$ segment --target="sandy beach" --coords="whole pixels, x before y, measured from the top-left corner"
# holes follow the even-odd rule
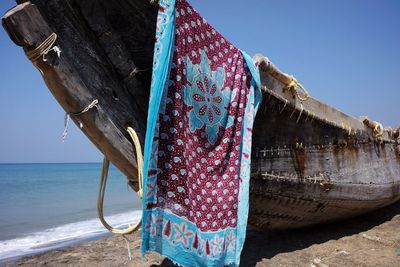
[[[288,231],[257,232],[249,229],[241,261],[241,266],[316,266],[320,267],[333,266],[400,266],[400,201],[392,206],[346,221],[303,229]],[[148,253],[144,259],[140,254],[140,232],[129,237],[132,254],[132,260],[129,259],[125,240],[120,236],[116,236],[38,255],[24,258],[7,266],[133,266],[138,267],[143,266],[174,266],[171,262],[155,253]]]

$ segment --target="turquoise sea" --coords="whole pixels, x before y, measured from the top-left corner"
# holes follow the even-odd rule
[[[61,164],[0,164],[0,264],[14,260],[23,256],[30,255],[45,251],[99,238],[108,234],[97,218],[97,199],[101,163],[63,163]],[[140,204],[135,192],[127,185],[125,176],[111,165],[106,191],[104,210],[108,221],[114,226],[122,227],[130,223],[136,222],[140,216]]]

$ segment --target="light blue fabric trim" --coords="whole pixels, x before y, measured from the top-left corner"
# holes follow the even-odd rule
[[[245,52],[241,50],[241,52],[251,73],[253,78],[252,82],[254,86],[254,96],[255,114],[257,113],[260,103],[261,105],[262,99],[261,80],[261,79],[258,67],[256,67],[251,56],[250,56]]]
[[[210,243],[216,236],[222,239],[232,232],[236,232],[234,228],[229,228],[215,232],[203,232],[199,231],[195,224],[175,215],[167,210],[155,209],[152,216],[162,219],[161,225],[155,226],[164,229],[168,220],[171,224],[171,229],[183,222],[189,227],[185,230],[188,232],[196,233],[199,239],[199,250],[203,252],[200,254],[189,248],[192,246],[194,235],[188,238],[187,247],[181,242],[174,241],[176,238],[176,231],[172,230],[171,237],[169,238],[165,236],[155,236],[149,243],[149,250],[160,252],[162,255],[167,257],[176,263],[182,266],[238,266],[235,264],[236,258],[236,253],[235,249],[225,252],[216,256],[209,255],[205,256],[205,244],[200,240],[209,240]],[[212,250],[210,254],[214,254]]]
[[[249,206],[249,185],[250,177],[251,157],[247,160],[243,158],[241,160],[247,163],[245,171],[240,170],[246,174],[241,176],[242,180],[238,196],[239,203],[238,206],[238,215],[236,247],[236,258],[235,262],[238,266],[240,263],[240,256],[245,242],[247,226]],[[242,51],[241,52],[244,59],[252,75],[251,86],[249,94],[248,101],[245,113],[245,116],[252,112],[255,114],[251,114],[255,118],[258,107],[262,99],[261,86],[261,82],[258,68],[254,64],[252,59],[249,55]],[[247,128],[252,128],[253,121],[249,124],[248,120],[244,119],[242,130],[242,134],[247,135],[252,134],[247,132]],[[242,158],[244,150],[251,156],[251,148],[247,149],[243,147],[243,140],[241,147],[241,152]],[[254,103],[254,110],[252,110],[252,103]]]
[[[163,93],[169,74],[171,65],[169,64],[171,60],[173,52],[175,27],[175,0],[171,0],[165,4],[166,1],[162,1],[164,5],[170,5],[166,10],[170,12],[164,15],[169,19],[166,25],[157,29],[161,31],[156,33],[156,37],[160,40],[155,45],[153,63],[154,61],[153,69],[149,105],[146,136],[145,140],[144,157],[143,180],[144,189],[143,187],[142,212],[143,210],[142,219],[142,225],[147,225],[148,212],[146,212],[146,208],[147,182],[149,166],[155,129],[159,112],[160,104]],[[148,248],[148,240],[145,235],[145,231],[142,231],[142,256]]]

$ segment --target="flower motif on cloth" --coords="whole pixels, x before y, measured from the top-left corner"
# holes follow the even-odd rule
[[[215,235],[214,239],[211,242],[212,249],[214,257],[215,256],[217,256],[222,253],[224,246],[224,239],[219,237],[218,235]]]
[[[216,71],[212,71],[206,54],[204,51],[200,51],[201,59],[201,64],[193,64],[188,56],[187,59],[187,75],[186,73],[187,83],[184,87],[184,100],[185,104],[191,107],[189,114],[189,122],[191,132],[204,127],[210,143],[214,144],[217,138],[219,127],[229,128],[227,121],[231,122],[232,120],[227,119],[227,109],[231,98],[232,92],[231,90],[222,88],[225,81],[225,72],[223,68],[219,67]]]
[[[228,235],[226,236],[225,241],[225,246],[227,251],[234,251],[235,249],[235,245],[236,237],[234,231],[230,231]]]
[[[175,233],[174,241],[177,243],[181,243],[186,247],[190,246],[189,245],[189,237],[190,239],[193,235],[193,232],[189,231],[185,222],[180,223],[182,224],[174,224],[173,226]]]
[[[251,59],[247,54],[235,47],[202,18],[190,5],[186,0],[160,0],[153,63],[153,69],[146,136],[144,172],[142,252],[156,251],[183,266],[239,266],[241,251],[245,240],[249,189],[251,150],[251,138],[254,116],[260,100],[255,101],[255,89],[261,98],[259,75]]]
[[[149,216],[148,224],[146,225],[146,229],[148,229],[151,235],[154,236],[156,235],[160,228],[162,224],[162,218],[159,217],[155,215],[150,215],[152,216]]]

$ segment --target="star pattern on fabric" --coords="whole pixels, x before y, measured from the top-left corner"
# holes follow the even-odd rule
[[[186,247],[188,247],[189,243],[189,238],[193,236],[193,232],[189,230],[188,231],[187,224],[184,222],[180,223],[182,224],[174,224],[173,227],[175,231],[174,241],[177,243],[181,243]]]
[[[225,241],[225,249],[228,251],[234,251],[235,247],[236,236],[235,235],[234,231],[230,231],[228,235],[226,236]]]
[[[224,239],[219,237],[218,235],[215,235],[214,239],[211,241],[211,245],[214,257],[222,253],[224,245]]]

